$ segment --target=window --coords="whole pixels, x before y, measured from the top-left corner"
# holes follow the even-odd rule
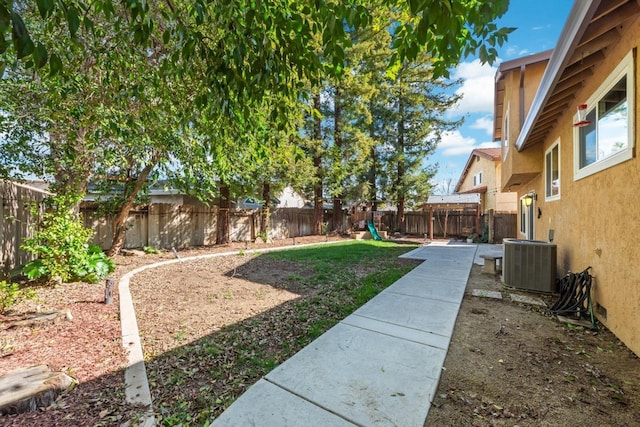
[[[586,120],[590,123],[583,127],[575,127],[574,132],[574,179],[580,179],[630,159],[633,155],[634,139],[633,119],[634,115],[634,92],[633,53],[629,53],[621,62],[601,86],[587,102]]]
[[[555,200],[560,198],[560,163],[559,159],[560,151],[560,141],[558,140],[546,151],[545,156],[545,200]]]
[[[482,172],[477,173],[479,174],[474,175],[473,180],[474,184],[472,185],[477,186],[482,184]]]
[[[507,106],[506,112],[505,114],[503,130],[502,134],[503,144],[503,160],[507,158],[506,157],[509,147],[509,141],[508,143],[509,135],[509,106]]]

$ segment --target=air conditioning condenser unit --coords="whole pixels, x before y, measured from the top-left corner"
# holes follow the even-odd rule
[[[503,278],[505,284],[515,288],[530,291],[548,293],[556,293],[556,266],[557,248],[555,244],[543,241],[514,239],[504,239],[504,255]]]

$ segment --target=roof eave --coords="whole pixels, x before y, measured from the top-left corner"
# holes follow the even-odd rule
[[[570,53],[574,51],[591,18],[600,5],[601,0],[585,1],[576,0],[574,4],[544,73],[540,85],[532,102],[529,113],[526,117],[516,142],[516,150],[523,151],[527,146],[527,140],[534,125],[544,106],[551,95],[553,89],[561,75],[564,68],[571,57]]]

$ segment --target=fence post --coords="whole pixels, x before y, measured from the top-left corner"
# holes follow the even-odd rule
[[[488,224],[488,243],[493,244],[495,243],[495,226],[494,221],[495,223],[494,209],[490,209],[489,211]]]
[[[108,304],[106,305],[112,304],[113,300],[113,290],[115,282],[116,281],[112,278],[107,278],[106,280],[105,293],[105,304]]]

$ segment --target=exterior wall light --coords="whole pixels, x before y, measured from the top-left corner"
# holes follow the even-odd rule
[[[523,199],[524,204],[526,207],[530,207],[533,203],[533,201],[537,199],[536,194],[534,193],[527,193]]]

